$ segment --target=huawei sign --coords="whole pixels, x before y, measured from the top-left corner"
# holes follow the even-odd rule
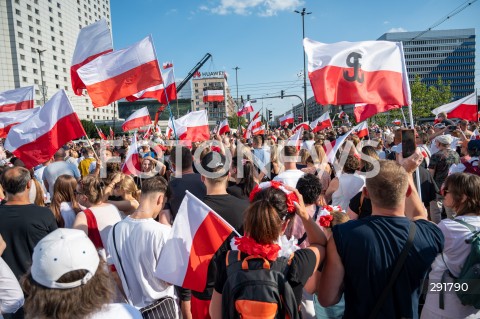
[[[201,77],[201,73],[198,71],[194,73],[193,77],[196,78],[200,78]]]

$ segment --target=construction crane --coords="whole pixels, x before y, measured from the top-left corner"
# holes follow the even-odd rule
[[[182,81],[177,86],[177,94],[199,70],[212,56],[210,53],[206,53],[204,57],[197,63]],[[165,105],[160,105],[160,106],[155,115],[155,119],[154,124],[156,128],[156,126],[158,122],[158,119],[161,113],[165,109]]]

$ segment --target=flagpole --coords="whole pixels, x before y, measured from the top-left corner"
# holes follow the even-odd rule
[[[400,108],[404,121],[405,127],[408,128],[407,122],[405,116],[404,112],[403,111],[403,107]],[[411,121],[413,120],[411,119],[410,119]],[[414,123],[412,122],[411,122],[412,124]]]
[[[85,135],[85,136],[90,147],[91,147],[94,154],[94,156],[97,162],[99,161],[99,158],[95,151],[95,149],[94,149],[91,141],[89,137],[87,136],[89,135]]]

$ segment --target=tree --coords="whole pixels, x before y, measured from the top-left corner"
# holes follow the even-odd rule
[[[445,85],[439,76],[436,84],[428,87],[427,88],[426,84],[421,82],[421,78],[417,75],[414,81],[411,86],[412,104],[412,109],[413,115],[415,119],[422,117],[430,117],[434,115],[431,112],[433,109],[450,102],[452,97],[451,91],[449,82]]]
[[[94,123],[90,120],[91,121],[85,120],[81,120],[81,123],[88,137],[91,138],[91,137],[96,138],[98,137],[97,134]]]
[[[239,124],[238,125],[240,119],[240,125],[243,125],[241,126],[246,127],[246,119],[242,116],[238,117],[236,113],[233,113],[232,115],[228,117],[228,121],[230,128],[235,129],[237,129]]]

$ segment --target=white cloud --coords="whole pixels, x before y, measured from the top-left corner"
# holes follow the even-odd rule
[[[401,27],[396,27],[398,28],[392,28],[387,31],[388,33],[393,32],[407,32],[407,30]]]
[[[212,5],[210,8],[204,5],[200,6],[200,10],[209,11],[212,13],[222,15],[232,14],[245,15],[256,14],[260,16],[272,16],[282,11],[291,11],[297,9],[304,4],[304,0],[219,0],[214,2],[219,4],[217,5]]]
[[[383,22],[384,25],[386,25],[390,23],[387,19],[386,21]]]

